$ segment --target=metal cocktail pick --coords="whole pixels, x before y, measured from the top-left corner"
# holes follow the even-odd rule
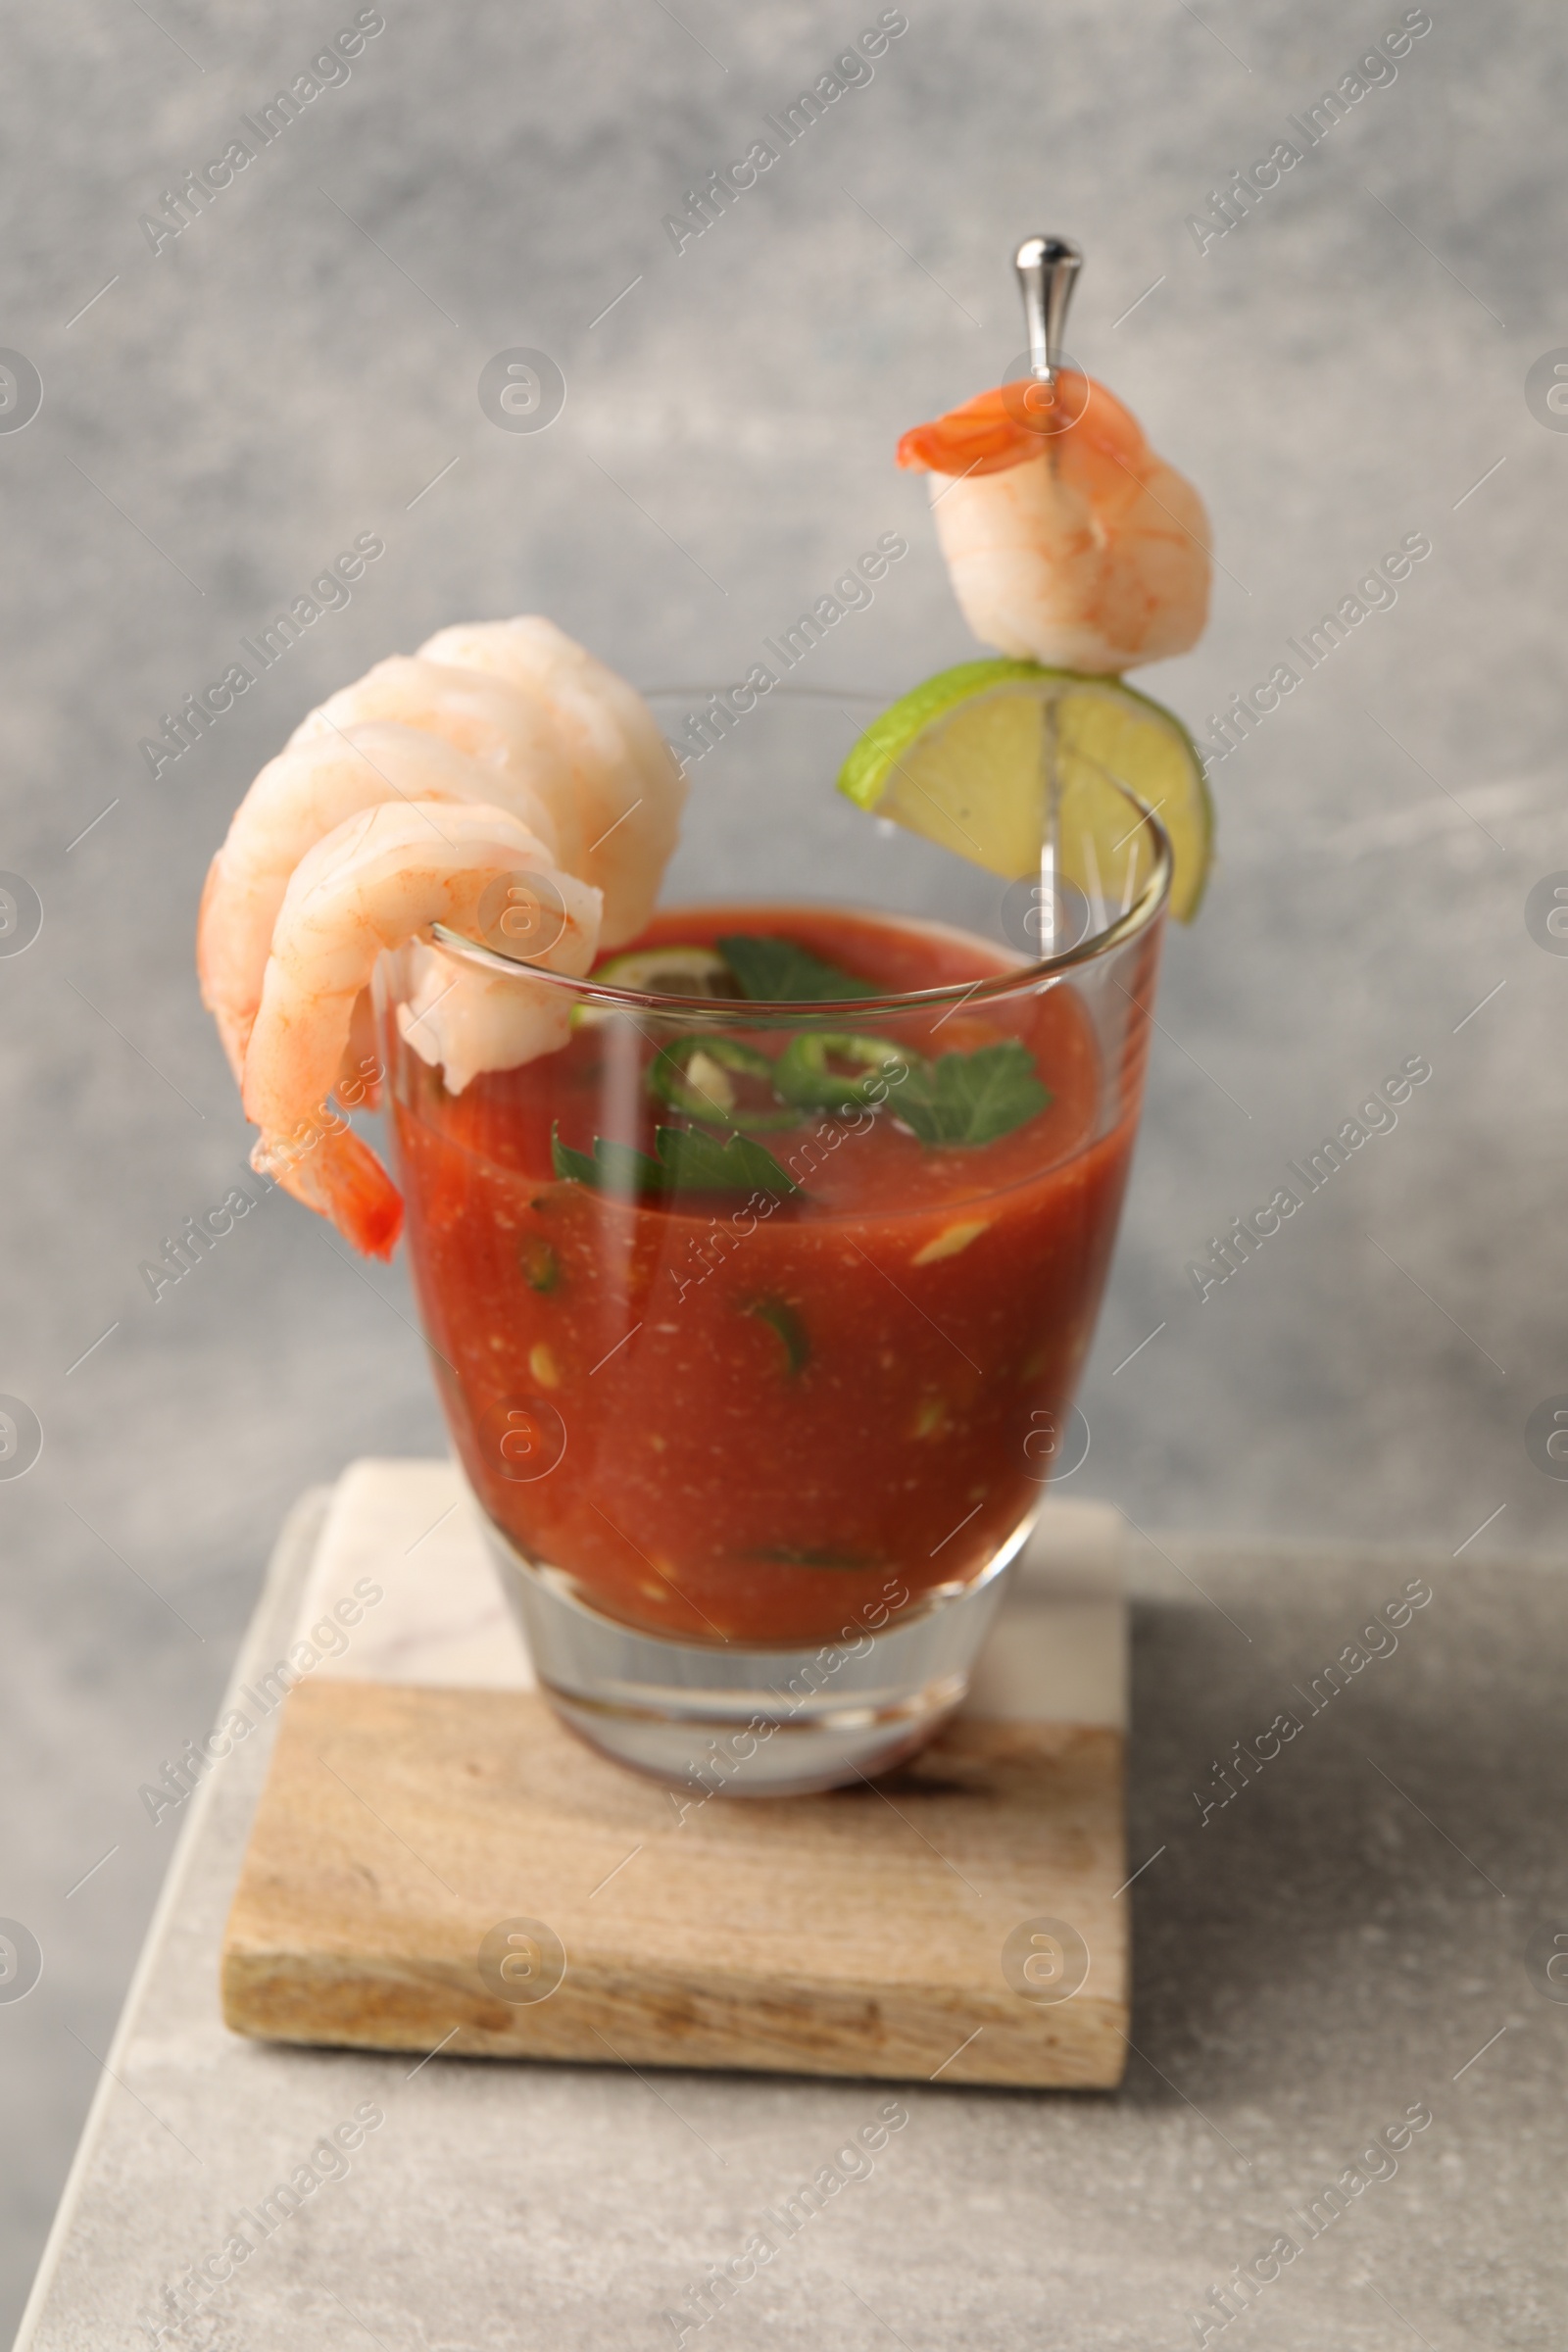
[[[1037,235],[1026,238],[1015,251],[1014,265],[1024,305],[1031,377],[1053,388],[1061,355],[1062,332],[1070,300],[1083,260],[1082,250],[1064,237]],[[1061,926],[1058,864],[1061,782],[1057,759],[1055,712],[1049,702],[1042,706],[1041,766],[1043,787],[1042,826],[1035,928],[1042,960],[1056,953]]]
[[[1049,384],[1054,382],[1061,352],[1062,332],[1076,278],[1083,264],[1082,251],[1069,240],[1055,236],[1032,235],[1019,246],[1013,259],[1023,300],[1029,346],[1031,375]]]

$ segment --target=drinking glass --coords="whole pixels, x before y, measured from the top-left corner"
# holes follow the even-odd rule
[[[540,911],[523,873],[488,945],[446,934],[381,960],[375,1000],[415,1280],[442,1406],[542,1688],[566,1723],[604,1752],[706,1797],[813,1790],[884,1769],[924,1742],[956,1706],[1054,1464],[1099,1310],[1134,1142],[1170,872],[1170,849],[1156,820],[1107,773],[1078,779],[1039,869],[1007,880],[857,808],[831,789],[840,759],[885,697],[777,687],[746,711],[703,690],[655,702],[691,778],[683,837],[645,941],[665,951],[641,983],[562,977],[517,961]],[[432,953],[450,969],[549,1005],[559,1044],[453,1093],[417,1046]]]

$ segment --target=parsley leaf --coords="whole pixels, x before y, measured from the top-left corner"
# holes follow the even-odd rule
[[[926,1145],[952,1144],[977,1146],[993,1141],[1031,1119],[1050,1104],[1054,1096],[1040,1081],[1033,1058],[1015,1038],[965,1053],[949,1052],[932,1062],[912,1067],[892,1102],[897,1116]]]
[[[765,1148],[744,1133],[734,1133],[721,1141],[696,1128],[665,1127],[657,1128],[655,1138],[663,1184],[669,1189],[717,1189],[764,1192],[783,1198],[801,1189],[790,1173]]]
[[[656,1158],[623,1144],[596,1137],[591,1155],[562,1144],[557,1126],[552,1128],[552,1160],[556,1176],[624,1197],[647,1192],[705,1191],[738,1191],[785,1197],[800,1190],[795,1180],[773,1155],[748,1136],[736,1133],[721,1142],[698,1130],[663,1126],[655,1130]]]
[[[561,1144],[558,1124],[552,1124],[552,1162],[556,1176],[614,1193],[629,1194],[662,1187],[662,1173],[656,1162],[632,1147],[596,1137],[590,1155]]]
[[[881,993],[876,985],[844,971],[788,939],[775,936],[741,934],[721,938],[715,942],[747,999],[791,1002],[829,1002],[873,997]]]

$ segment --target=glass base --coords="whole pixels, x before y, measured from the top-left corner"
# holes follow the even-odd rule
[[[562,1572],[527,1562],[488,1520],[485,1528],[507,1598],[523,1634],[540,1686],[564,1721],[592,1745],[618,1762],[670,1785],[698,1804],[714,1795],[772,1797],[819,1791],[886,1770],[921,1748],[957,1707],[1004,1589],[1006,1573],[1029,1532],[1027,1522],[974,1584],[927,1596],[925,1605],[876,1633],[847,1627],[843,1643],[772,1646],[686,1642],[638,1631],[599,1614],[571,1592]]]

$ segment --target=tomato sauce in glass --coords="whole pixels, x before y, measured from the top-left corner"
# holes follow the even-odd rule
[[[438,1073],[405,1053],[394,1113],[412,1256],[444,1406],[466,1473],[486,1510],[531,1563],[562,1573],[579,1598],[618,1622],[687,1640],[790,1644],[836,1640],[857,1612],[902,1590],[902,1609],[975,1579],[1030,1516],[1090,1344],[1134,1145],[1141,1066],[1106,1075],[1085,1006],[1069,983],[956,1010],[834,1020],[931,1055],[1020,1039],[1052,1100],[1011,1131],[982,1145],[925,1145],[897,1120],[897,1086],[874,1113],[804,1113],[800,1125],[756,1139],[801,1177],[789,1199],[740,1193],[618,1196],[554,1173],[551,1137],[583,1153],[602,1136],[652,1151],[653,1126],[677,1117],[643,1082],[660,1041],[620,1015],[581,1023],[564,1050],[448,1096]],[[960,983],[1008,970],[1009,958],[957,931],[826,909],[731,906],[661,913],[636,947],[710,943],[733,932],[781,936],[890,993]],[[790,1032],[760,1027],[746,1039],[776,1054]]]

